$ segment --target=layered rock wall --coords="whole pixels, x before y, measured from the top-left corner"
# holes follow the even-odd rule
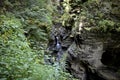
[[[75,77],[81,80],[120,80],[120,71],[119,73],[120,67],[120,63],[119,65],[120,59],[120,38],[119,36],[120,32],[119,33],[120,26],[119,5],[120,1],[118,0],[113,1],[113,0],[107,1],[109,0],[65,0],[61,2],[63,10],[63,14],[62,12],[61,17],[59,20],[60,21],[55,24],[54,24],[50,37],[49,50],[54,51],[55,41],[55,40],[54,36],[58,36],[62,47],[63,52],[67,51],[66,64],[66,70],[70,73]]]

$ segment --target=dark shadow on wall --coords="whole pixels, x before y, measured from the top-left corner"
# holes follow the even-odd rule
[[[120,48],[107,48],[109,49],[105,49],[107,50],[103,53],[101,61],[104,65],[108,66],[115,69],[119,69],[120,67]]]

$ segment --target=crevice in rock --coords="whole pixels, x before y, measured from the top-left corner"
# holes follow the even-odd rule
[[[94,74],[90,72],[88,72],[87,75],[88,75],[86,80],[106,80],[101,77],[99,77],[95,72]]]
[[[107,50],[103,53],[101,61],[104,65],[109,66],[109,67],[117,69],[120,68],[120,63],[119,65],[120,60],[120,56],[119,52],[120,54],[120,49],[118,48],[107,48],[109,49],[105,49]]]

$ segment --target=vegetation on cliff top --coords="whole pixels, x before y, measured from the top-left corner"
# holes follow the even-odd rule
[[[62,17],[61,17],[63,21],[61,22],[63,22],[63,26],[70,26],[71,28],[74,27],[76,28],[76,26],[79,27],[79,23],[82,22],[83,24],[83,28],[88,28],[92,30],[94,30],[94,29],[100,32],[120,32],[120,24],[119,3],[117,3],[117,0],[116,1],[110,0],[111,1],[104,0],[106,1],[98,0],[64,0],[63,5],[64,9],[64,13]]]

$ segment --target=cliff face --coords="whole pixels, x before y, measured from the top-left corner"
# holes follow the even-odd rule
[[[64,11],[60,19],[61,21],[57,23],[54,24],[50,37],[50,41],[48,46],[50,51],[54,51],[55,47],[55,38],[53,37],[57,36],[59,37],[59,41],[61,44],[63,52],[65,52],[64,55],[67,51],[66,64],[66,70],[70,73],[75,77],[81,80],[120,80],[120,71],[119,73],[120,67],[120,63],[119,65],[120,59],[120,36],[119,38],[120,31],[119,33],[120,25],[120,16],[119,5],[120,1],[118,0],[112,1],[114,0],[109,1],[105,0],[104,1],[100,0],[79,0],[81,1],[73,0],[64,0],[64,1],[60,3],[64,4],[62,6],[64,10]]]
[[[120,66],[119,63],[120,59],[119,58],[119,48],[115,48],[116,44],[116,40],[113,40],[116,38],[112,39],[114,38],[111,39],[111,37],[116,37],[113,35],[106,40],[102,41],[99,37],[100,34],[98,35],[94,33],[85,32],[81,37],[85,37],[80,45],[79,49],[77,45],[73,42],[68,49],[67,66],[67,70],[73,75],[78,78],[82,80],[118,80],[120,79],[118,71]],[[117,42],[118,45],[120,42],[118,41]],[[103,36],[102,37],[103,39]]]

